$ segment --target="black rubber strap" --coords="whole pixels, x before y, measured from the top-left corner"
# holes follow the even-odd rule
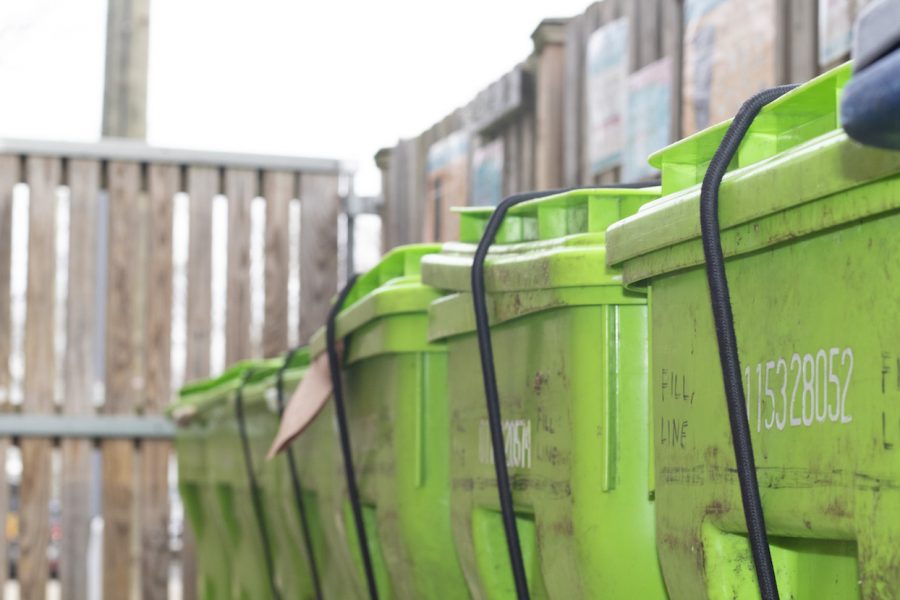
[[[301,525],[304,544],[308,560],[315,596],[319,600],[323,598],[319,574],[316,561],[309,522],[303,496],[303,491],[297,470],[293,448],[289,445],[286,449],[288,468],[294,497]],[[277,394],[277,400],[279,416],[283,415],[285,406],[284,389],[284,374],[300,346],[289,351],[285,358],[283,365],[278,369],[276,386]]]
[[[502,422],[490,334],[484,279],[484,263],[488,252],[508,210],[519,203],[540,198],[581,189],[638,189],[651,186],[657,182],[604,186],[568,188],[525,193],[509,196],[499,203],[489,219],[474,256],[471,274],[471,288],[488,418],[501,513],[518,600],[527,600],[530,596],[516,523],[502,431]]]
[[[500,202],[490,218],[474,255],[471,276],[471,286],[486,403],[500,506],[509,557],[518,600],[528,600],[529,592],[518,532],[507,465],[502,429],[502,420],[495,373],[484,282],[484,262],[489,249],[509,208],[522,202],[562,192],[563,190],[529,193],[510,196]]]
[[[760,92],[745,102],[734,118],[710,163],[703,180],[700,198],[700,221],[708,284],[729,416],[735,458],[749,540],[761,596],[765,600],[777,600],[779,596],[770,550],[761,502],[748,420],[729,290],[722,247],[718,214],[718,198],[721,182],[747,131],[762,107],[793,89],[796,85],[784,85]]]
[[[274,563],[268,530],[265,523],[260,489],[253,466],[252,455],[245,422],[243,400],[243,388],[255,370],[251,368],[244,371],[240,384],[235,393],[235,413],[242,445],[247,476],[251,494],[251,500],[263,546],[264,559],[273,600],[280,600],[280,594],[275,581],[275,574]]]
[[[348,492],[351,505],[368,589],[371,600],[379,600],[374,570],[364,523],[361,503],[352,458],[352,450],[343,393],[339,362],[336,345],[335,320],[354,284],[357,276],[353,274],[340,292],[329,313],[326,325],[326,346],[332,385],[332,391],[334,399]]]

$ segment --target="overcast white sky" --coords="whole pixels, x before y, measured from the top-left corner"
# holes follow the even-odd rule
[[[365,194],[377,193],[380,181],[371,156],[382,146],[392,145],[400,137],[417,135],[525,58],[531,50],[530,35],[542,18],[574,15],[584,10],[590,0],[330,0],[152,0],[147,141],[157,145],[192,148],[334,157],[356,161],[358,168],[357,190]],[[7,0],[0,3],[0,137],[93,140],[99,136],[103,83],[106,0]]]

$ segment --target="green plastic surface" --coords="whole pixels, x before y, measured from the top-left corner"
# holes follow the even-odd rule
[[[513,207],[488,257],[485,274],[498,387],[515,510],[532,598],[666,598],[656,558],[650,479],[646,296],[623,289],[619,274],[605,267],[604,229],[611,223],[636,211],[643,203],[658,197],[658,190],[620,190],[601,189],[571,192]],[[456,546],[473,598],[493,599],[516,598],[500,513],[469,284],[472,255],[490,212],[475,210],[462,212],[462,243],[446,244],[442,253],[423,258],[423,281],[450,291],[430,306],[430,339],[446,342],[450,412],[452,509]]]
[[[843,66],[799,88],[763,110],[755,129],[761,135],[745,142],[740,155],[754,157],[726,176],[719,196],[722,237],[758,478],[781,598],[888,598],[900,596],[900,459],[900,244],[900,153],[857,146],[838,127],[834,109],[849,68]],[[663,190],[680,190],[608,230],[609,260],[623,271],[626,282],[650,287],[652,389],[658,549],[668,589],[674,598],[746,598],[759,596],[747,540],[699,233],[697,176],[689,176],[691,160],[700,174],[722,132],[715,128],[662,151]],[[688,148],[709,141],[692,159]]]
[[[311,576],[302,541],[298,511],[290,484],[287,461],[283,454],[269,462],[264,457],[279,425],[274,394],[275,374],[281,363],[281,358],[269,361],[243,362],[229,369],[219,378],[195,383],[185,387],[175,408],[189,406],[197,409],[195,416],[178,429],[176,452],[179,464],[179,484],[187,515],[198,539],[199,586],[202,598],[271,598],[264,560],[262,541],[252,503],[234,409],[235,393],[246,370],[255,369],[243,391],[245,423],[274,561],[276,585],[282,595],[300,598],[314,598]],[[293,390],[308,365],[308,352],[299,352],[294,357],[285,377],[286,386]],[[314,538],[321,537],[314,526]]]
[[[336,322],[336,334],[346,342],[343,378],[354,462],[363,508],[364,520],[380,598],[468,598],[468,591],[454,551],[449,508],[449,447],[446,358],[444,345],[427,341],[427,308],[440,292],[420,283],[418,274],[421,257],[437,251],[439,247],[423,245],[398,248],[388,254],[379,265],[358,280]],[[353,593],[363,596],[366,589],[356,532],[346,488],[342,460],[333,423],[332,403],[295,442],[300,454],[317,453],[316,461],[307,461],[311,479],[321,483],[320,507],[335,526],[324,532],[351,576]],[[314,354],[324,351],[324,330],[320,330],[310,343]]]

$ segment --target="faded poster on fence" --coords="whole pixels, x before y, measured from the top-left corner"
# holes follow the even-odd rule
[[[622,181],[627,182],[636,182],[653,177],[658,172],[648,164],[648,156],[670,143],[671,119],[672,78],[673,63],[671,57],[666,57],[646,66],[628,77],[627,84],[627,103],[625,125],[625,139],[622,166]]]
[[[683,102],[682,134],[687,135],[732,117],[746,99],[762,89],[775,85],[777,76],[775,50],[776,8],[777,0],[685,0],[684,66],[682,94]]]
[[[869,0],[819,0],[818,36],[819,40],[819,64],[824,67],[846,58],[850,51],[852,40],[853,23],[865,5],[868,4]]]
[[[445,241],[458,237],[458,219],[451,212],[451,208],[468,205],[469,165],[469,134],[461,129],[436,142],[429,147],[427,158],[427,183],[423,238],[424,242]]]
[[[472,204],[478,206],[496,206],[502,198],[503,191],[502,186],[503,181],[504,149],[502,138],[497,138],[492,141],[473,150],[472,167]]]
[[[588,40],[586,62],[588,138],[588,157],[592,173],[597,174],[619,165],[622,157],[626,84],[628,73],[628,19],[622,18],[605,25],[593,33]]]

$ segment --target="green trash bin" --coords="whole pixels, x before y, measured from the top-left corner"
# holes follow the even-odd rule
[[[259,485],[263,507],[267,505],[263,473],[264,457],[277,426],[265,400],[267,380],[280,365],[280,361],[244,361],[229,369],[214,389],[215,403],[209,409],[209,432],[207,448],[207,466],[215,489],[217,510],[214,516],[226,526],[231,555],[230,597],[241,600],[271,599],[273,595],[269,566],[265,557],[274,550],[264,542],[263,530],[255,510],[236,411],[238,389],[242,395],[246,429],[253,459],[254,475]],[[263,509],[262,520],[270,545],[273,538],[271,533],[275,519]],[[271,576],[278,585],[278,579],[274,572]]]
[[[851,72],[847,64],[807,83],[764,108],[752,125],[720,189],[720,225],[758,478],[776,576],[782,598],[879,598],[900,597],[900,444],[900,154],[852,143],[838,123],[838,100]],[[749,598],[758,594],[738,483],[699,230],[699,184],[728,123],[698,133],[657,153],[650,162],[661,169],[664,198],[608,230],[609,264],[622,266],[626,285],[649,287],[651,296],[652,390],[658,548],[666,582],[673,598]]]
[[[216,492],[207,467],[207,450],[209,427],[207,409],[218,380],[206,380],[189,384],[180,391],[178,401],[168,409],[169,415],[178,421],[174,445],[178,468],[178,487],[184,508],[184,513],[196,538],[198,596],[204,600],[214,600],[228,597],[230,588],[231,558],[229,537],[223,522],[217,518],[218,513]]]
[[[282,597],[314,600],[316,596],[297,503],[292,484],[290,468],[286,454],[282,452],[269,460],[266,455],[277,432],[279,423],[277,391],[278,373],[284,367],[284,386],[285,402],[309,366],[309,352],[304,349],[295,353],[285,368],[284,359],[274,359],[259,371],[260,378],[255,382],[248,383],[244,390],[245,416],[252,460],[261,492],[261,499],[267,525],[276,585]],[[314,514],[308,515],[314,554],[316,550],[316,540],[321,537]]]
[[[521,204],[509,210],[485,264],[485,280],[508,466],[529,587],[533,598],[665,598],[665,593],[657,563],[649,482],[646,295],[625,290],[617,273],[605,268],[604,232],[607,226],[658,197],[658,188],[642,190],[604,189],[574,191]],[[442,253],[423,258],[423,282],[452,292],[431,304],[429,319],[431,340],[447,344],[451,443],[452,519],[457,549],[473,597],[495,599],[516,597],[499,504],[470,289],[471,259],[491,211],[483,209],[462,210],[461,242],[444,244]]]
[[[283,598],[296,598],[311,600],[316,598],[311,568],[304,537],[304,531],[296,495],[294,491],[290,466],[285,451],[270,460],[264,458],[278,429],[278,372],[283,368],[283,395],[285,404],[309,367],[309,352],[305,348],[295,352],[286,366],[282,363],[264,382],[267,411],[256,411],[246,416],[259,422],[247,431],[257,433],[254,443],[254,464],[260,465],[261,471],[260,480],[266,512],[272,519],[271,539],[276,577]],[[307,518],[313,553],[318,571],[323,560],[321,529],[314,499],[301,478],[297,468],[297,481]]]
[[[338,495],[338,487],[343,488],[344,473],[340,458],[340,453],[333,402],[328,402],[308,427],[291,445],[297,461],[298,475],[304,487],[304,498],[309,517],[315,524],[313,531],[317,532],[316,558],[324,598],[365,598],[364,588],[350,556],[343,516],[331,510]]]
[[[358,279],[336,321],[336,336],[346,342],[343,366],[344,391],[354,463],[363,510],[363,515],[380,598],[464,598],[469,597],[453,546],[449,508],[449,450],[446,355],[442,344],[429,343],[427,336],[427,308],[440,292],[420,283],[419,272],[421,257],[439,250],[434,244],[399,247],[388,253],[378,265]],[[345,531],[346,555],[352,556],[358,590],[365,593],[365,580],[350,503],[347,495],[340,450],[335,440],[336,456],[340,474],[330,510]],[[314,354],[324,351],[324,331],[320,331],[310,343]]]

